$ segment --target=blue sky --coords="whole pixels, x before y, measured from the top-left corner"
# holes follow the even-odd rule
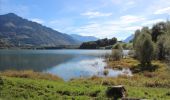
[[[151,26],[155,23],[161,21],[165,21],[169,18],[170,14],[170,0],[0,0],[0,14],[5,14],[11,12],[18,14],[18,15],[33,21],[35,21],[44,25],[52,28],[58,31],[69,34],[78,34],[88,36],[94,36],[100,38],[106,38],[116,37],[120,40],[124,39],[130,35],[133,34],[136,29],[140,29],[143,26]]]

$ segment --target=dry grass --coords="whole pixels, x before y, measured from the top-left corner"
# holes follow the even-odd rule
[[[77,79],[70,81],[73,82],[81,84],[87,83],[88,84],[95,84],[100,85],[102,82],[102,85],[106,86],[119,85],[131,86],[134,87],[132,86],[139,87],[147,87],[162,88],[170,88],[170,81],[169,77],[167,77],[163,79],[161,79],[159,75],[150,77],[150,74],[149,77],[142,74],[135,74],[134,76],[130,77],[122,75],[118,77],[112,78],[114,77],[100,77],[94,76],[90,78],[86,79]]]
[[[99,77],[95,76],[91,78],[85,79],[82,80],[84,81],[78,80],[76,81],[79,81],[94,84],[101,84],[101,83],[103,79],[103,85],[123,85],[128,86],[143,87],[166,88],[170,88],[170,74],[169,76],[170,71],[168,70],[168,66],[164,63],[160,61],[153,61],[152,63],[155,70],[149,71],[151,70],[144,70],[140,68],[141,67],[137,65],[140,63],[136,60],[132,58],[126,58],[128,59],[123,59],[119,61],[113,61],[107,62],[109,65],[109,67],[114,69],[115,68],[120,69],[124,68],[128,68],[132,69],[132,73],[134,68],[138,68],[139,71],[137,73],[133,73],[133,77],[122,75],[119,76],[114,78],[112,77]]]
[[[45,73],[35,72],[31,70],[15,71],[17,70],[5,70],[7,71],[0,72],[0,76],[16,77],[23,78],[39,79],[50,80],[56,80],[54,81],[58,80],[56,81],[60,80],[61,82],[62,79],[58,77],[51,74]]]
[[[118,69],[127,68],[132,68],[132,67],[137,65],[140,63],[138,61],[132,58],[125,58],[127,59],[122,59],[118,61],[107,61],[108,65],[108,68]]]

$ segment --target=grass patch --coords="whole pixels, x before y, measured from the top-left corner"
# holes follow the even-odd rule
[[[106,95],[106,90],[108,86],[109,85],[105,85],[99,86],[101,85],[95,82],[102,79],[101,78],[89,79],[73,80],[68,82],[60,81],[54,81],[38,79],[17,78],[13,77],[6,77],[2,76],[0,80],[0,97],[4,100],[26,100],[24,99],[33,100],[42,100],[46,99],[50,100],[61,99],[61,100],[66,99],[83,100],[92,99],[101,100],[105,100],[109,99]],[[170,99],[170,90],[169,88],[149,87],[133,86],[125,85],[125,87],[128,92],[128,97],[143,98],[161,100],[166,100]]]
[[[126,88],[128,92],[128,97],[132,97],[133,99],[133,97],[138,98],[148,99],[155,100],[169,100],[170,98],[170,96],[166,95],[168,94],[170,90],[166,88],[155,88],[141,87],[137,87],[133,86],[135,87],[130,86],[126,86]]]
[[[17,100],[29,99],[30,100],[42,100],[46,99],[51,100],[58,98],[57,99],[61,98],[62,99],[73,99],[71,98],[78,99],[84,99],[84,100],[92,98],[104,98],[104,95],[105,87],[103,86],[99,88],[98,89],[99,85],[83,84],[78,84],[70,82],[57,81],[53,81],[38,79],[38,80],[22,78],[6,77],[1,77],[0,92],[0,98],[2,98],[10,100],[16,99]]]
[[[62,79],[57,76],[51,74],[45,73],[35,72],[31,70],[18,71],[14,70],[5,70],[7,71],[0,72],[0,76],[16,77],[23,78],[38,79],[53,80],[57,80],[64,81]]]
[[[122,76],[119,77],[114,79],[115,81],[116,79],[115,83],[120,83],[122,82],[123,84],[131,86],[132,85],[136,86],[151,87],[169,88],[170,88],[170,74],[169,76],[170,71],[167,64],[163,62],[159,61],[152,61],[152,66],[148,66],[144,68],[140,66],[138,61],[132,58],[126,58],[128,59],[123,59],[119,61],[112,61],[108,62],[109,67],[114,69],[115,68],[121,69],[124,68],[129,68],[133,72],[133,76],[132,77]],[[114,66],[117,64],[119,64],[119,66]]]
[[[133,66],[136,66],[140,63],[138,61],[132,58],[125,58],[127,59],[123,59],[116,61],[110,61],[108,60],[106,61],[108,65],[107,67],[110,68],[116,69],[129,68],[133,68]]]

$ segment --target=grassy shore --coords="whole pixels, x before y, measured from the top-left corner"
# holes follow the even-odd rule
[[[111,77],[105,77],[103,78],[94,76],[90,78],[82,79],[84,78],[78,79],[74,79],[67,82],[65,82],[61,79],[58,77],[48,74],[44,74],[36,72],[30,71],[10,71],[0,72],[0,99],[7,100],[21,100],[26,99],[33,100],[50,99],[48,100],[57,99],[71,99],[82,100],[93,99],[100,100],[107,99],[106,93],[107,87],[114,85],[124,85],[127,91],[128,97],[137,98],[142,98],[160,100],[169,100],[170,98],[170,77],[169,73],[170,71],[168,67],[165,63],[158,61],[153,61],[153,66],[152,66],[154,70],[145,70],[140,68],[139,66],[139,62],[134,59],[130,58],[126,58],[128,59],[123,59],[119,61],[109,61],[107,62],[110,68],[117,69],[125,68],[129,68],[133,71],[133,75],[132,77],[124,76],[120,76],[115,78]]]
[[[17,78],[13,77],[2,77],[0,85],[0,97],[1,99],[10,100],[21,100],[25,99],[32,100],[54,100],[58,99],[59,100],[68,99],[72,99],[72,98],[76,99],[80,99],[87,100],[92,98],[96,98],[100,99],[104,98],[104,92],[106,88],[106,87],[103,86],[99,88],[99,85],[85,84],[78,84],[70,82],[58,81],[53,81],[38,79],[34,80],[36,79]]]
[[[132,58],[127,58],[129,59],[123,59],[119,61],[109,61],[108,64],[109,67],[115,69],[129,68],[133,73],[133,77],[121,76],[115,79],[121,80],[125,85],[141,86],[146,87],[155,87],[166,88],[170,88],[170,70],[169,66],[165,63],[160,61],[154,61],[152,62],[152,66],[147,66],[147,68],[140,67],[140,65],[138,61]],[[117,80],[116,82],[118,82]]]

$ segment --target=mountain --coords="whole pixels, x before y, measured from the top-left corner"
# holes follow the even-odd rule
[[[16,46],[14,47],[21,46],[49,46],[66,45],[70,45],[77,44],[78,42],[70,36],[66,34],[62,33],[59,32],[47,27],[35,22],[30,21],[26,19],[24,19],[13,13],[7,13],[9,14],[1,15],[0,16],[0,41],[0,46],[4,45],[2,43],[9,46]]]
[[[98,40],[98,38],[91,36],[83,36],[75,34],[71,34],[70,36],[71,36],[76,40],[81,42],[85,42],[94,41]]]
[[[133,40],[134,36],[134,35],[133,33],[132,35],[131,35],[124,40],[122,41],[128,43],[132,40]]]

